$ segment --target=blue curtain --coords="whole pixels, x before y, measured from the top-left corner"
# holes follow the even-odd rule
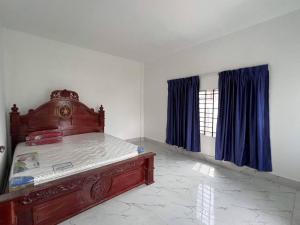
[[[269,76],[268,65],[262,65],[257,67],[245,68],[234,70],[226,71],[219,73],[219,110],[217,127],[216,148],[216,159],[221,160],[230,161],[239,166],[248,166],[256,169],[260,171],[272,171],[269,123]]]
[[[193,76],[193,77],[171,80],[168,81],[168,101],[167,124],[167,135],[166,142],[169,144],[178,146],[194,152],[200,152],[200,142],[199,107],[199,76]]]

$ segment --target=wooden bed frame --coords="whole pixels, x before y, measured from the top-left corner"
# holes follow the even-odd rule
[[[146,153],[138,156],[102,167],[83,172],[32,187],[27,187],[21,190],[0,195],[0,225],[43,225],[56,224],[65,220],[77,214],[124,192],[142,184],[150,184],[154,182],[153,178],[154,162],[154,153]],[[92,132],[104,132],[104,111],[102,105],[97,113],[79,101],[79,97],[76,92],[65,90],[52,91],[50,100],[34,110],[29,110],[28,114],[21,116],[16,105],[13,106],[10,115],[10,126],[12,149],[20,142],[25,141],[25,137],[31,132],[41,130],[58,128],[63,131],[63,135],[71,135]]]

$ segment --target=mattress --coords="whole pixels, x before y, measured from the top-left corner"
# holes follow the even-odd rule
[[[17,186],[21,186],[25,183],[20,182],[21,179],[29,180],[31,184],[36,185],[51,181],[95,168],[97,168],[133,157],[138,155],[138,146],[104,133],[86,133],[88,134],[83,134],[68,136],[64,137],[62,143],[34,146],[26,146],[25,143],[19,143],[16,148],[13,160],[12,167],[10,174],[10,189],[14,190]]]

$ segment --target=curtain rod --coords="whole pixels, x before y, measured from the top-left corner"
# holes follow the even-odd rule
[[[243,66],[241,66],[238,68],[223,69],[219,71],[209,72],[203,73],[199,73],[199,77],[200,76],[204,75],[203,76],[207,75],[216,74],[218,75],[221,72],[235,70],[247,68],[254,67],[262,66],[266,65],[270,66],[269,65],[268,63],[264,63],[260,64],[255,64]]]
[[[191,77],[194,76],[205,76],[214,74],[218,75],[221,72],[233,70],[236,70],[246,68],[261,66],[266,65],[270,66],[269,65],[268,63],[259,63],[261,64],[257,64],[245,65],[240,65],[238,68],[234,67],[226,69],[221,69],[218,71],[211,72],[199,73],[201,72],[197,73],[191,73],[188,75],[183,77],[179,77],[168,79],[169,80],[174,80],[178,79]],[[195,75],[192,75],[193,74]]]

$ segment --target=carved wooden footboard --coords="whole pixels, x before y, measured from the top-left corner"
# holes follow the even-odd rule
[[[150,184],[154,182],[153,178],[154,162],[154,153],[145,153],[132,158],[108,165],[35,186],[26,188],[18,191],[4,194],[0,196],[0,225],[43,225],[56,224],[66,219],[113,197],[142,184]],[[48,129],[60,129],[65,136],[92,132],[104,132],[104,110],[102,105],[97,113],[79,101],[79,97],[76,92],[65,90],[52,91],[49,101],[21,116],[16,105],[13,106],[10,115],[10,131],[13,150],[18,143],[25,141],[25,137],[31,132]]]
[[[102,167],[77,174],[64,178],[39,185],[33,188],[29,187],[19,191],[5,194],[0,196],[0,225],[43,225],[56,224],[109,199],[142,184],[150,184],[154,182],[153,178],[154,162],[154,153],[146,153],[136,157]]]

